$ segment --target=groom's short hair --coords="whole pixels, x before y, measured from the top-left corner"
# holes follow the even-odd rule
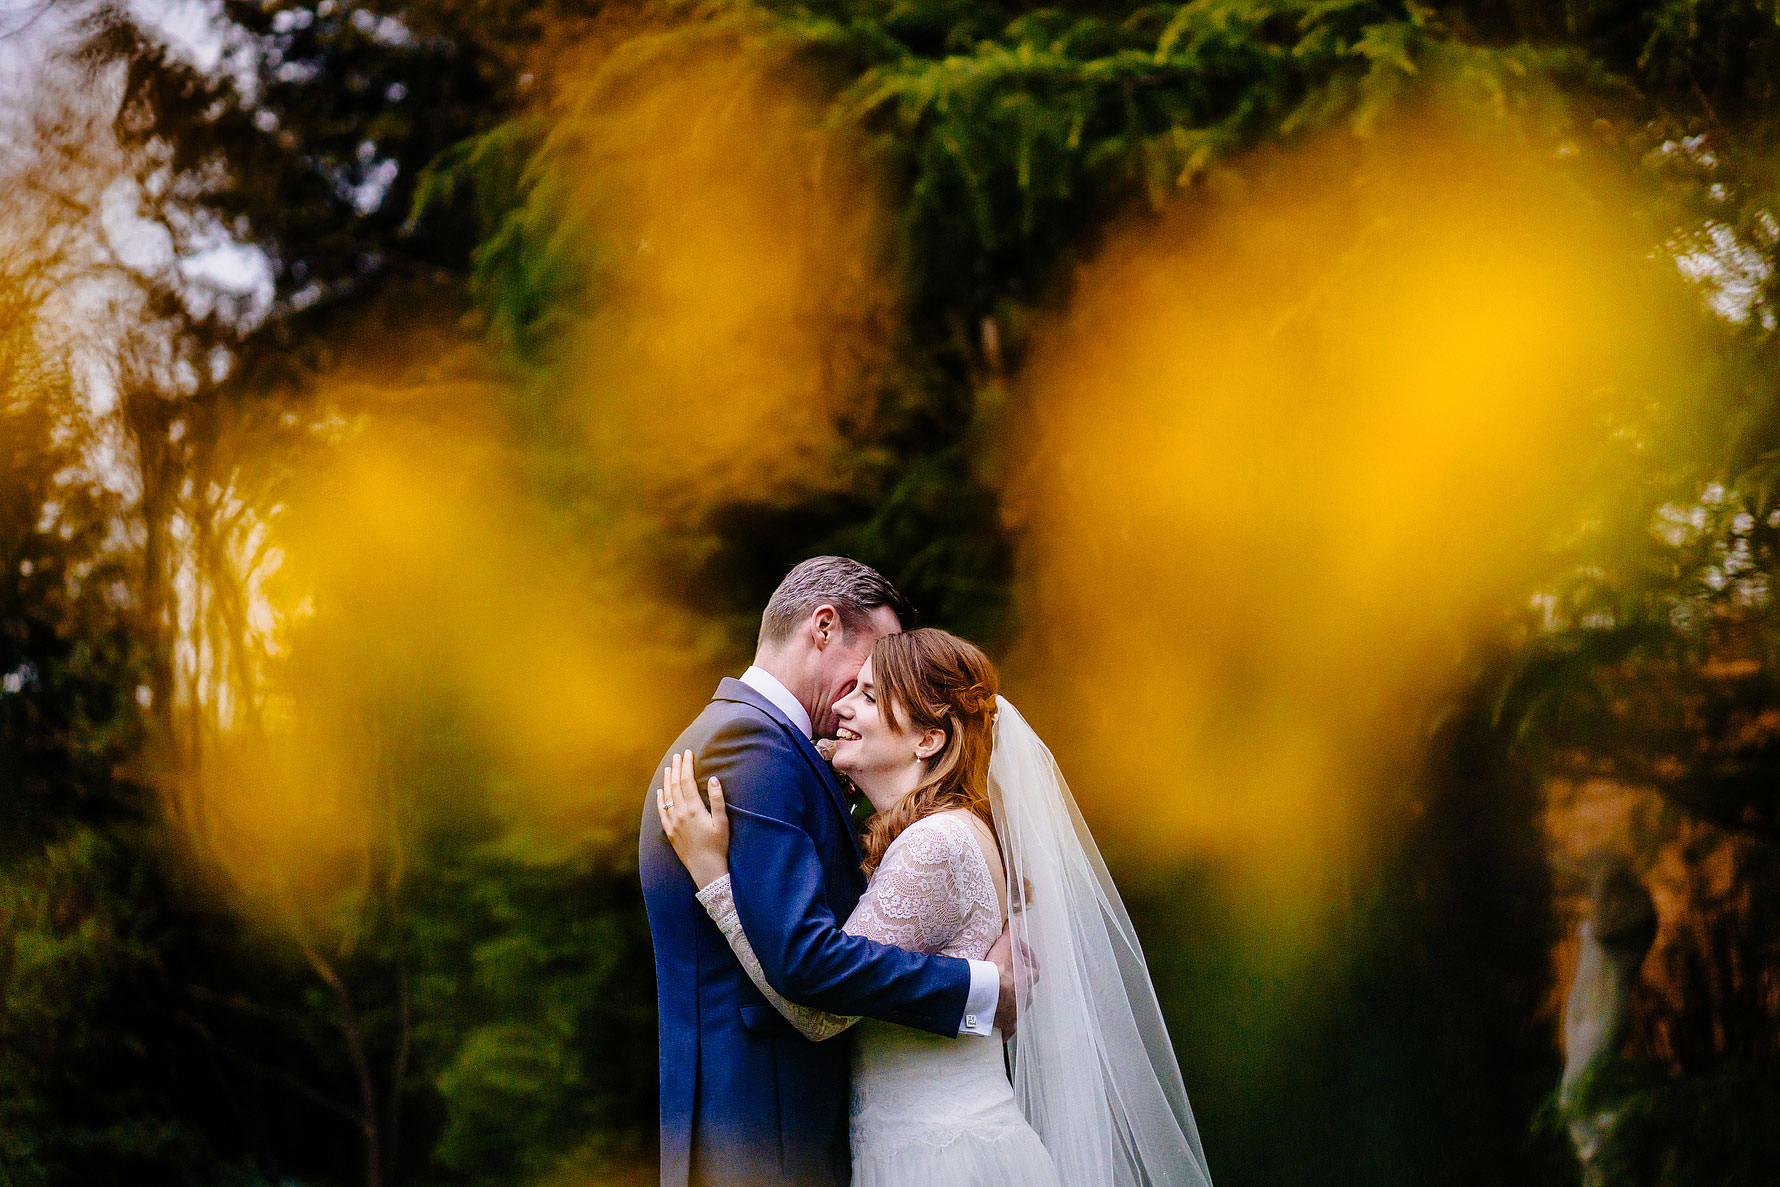
[[[844,633],[866,628],[873,610],[887,605],[906,628],[913,619],[912,607],[888,579],[869,565],[841,556],[819,556],[802,561],[789,572],[771,596],[763,612],[757,647],[788,640],[799,624],[824,603],[833,606],[841,618]]]

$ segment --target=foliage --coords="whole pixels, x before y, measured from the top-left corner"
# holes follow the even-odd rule
[[[1771,1182],[1780,1162],[1771,1127],[1752,1122],[1780,1105],[1780,1085],[1770,1064],[1731,1060],[1708,1073],[1676,1079],[1646,1074],[1643,1082],[1620,1096],[1621,1118],[1608,1137],[1602,1157],[1604,1177],[1611,1183],[1665,1182],[1682,1187],[1711,1184],[1739,1187]]]
[[[444,1121],[431,1157],[466,1182],[504,1183],[545,1178],[566,1163],[609,1170],[639,1159],[635,1141],[653,1119],[649,1100],[636,1092],[654,1073],[653,979],[647,939],[633,908],[634,860],[622,842],[618,853],[590,848],[569,861],[538,865],[484,847],[435,869],[411,906],[414,951],[425,954],[415,972],[415,1012],[426,1020],[417,1041],[434,1049],[431,1073]]]
[[[220,1181],[228,1164],[184,1110],[181,1060],[178,1039],[163,1010],[168,998],[159,967],[166,936],[151,865],[142,859],[141,832],[113,827],[107,834],[85,826],[46,846],[39,855],[0,868],[0,985],[6,1010],[0,1012],[0,1173],[13,1185],[116,1181],[175,1175],[189,1181]]]
[[[140,790],[113,775],[140,743],[140,712],[136,699],[140,654],[129,624],[116,616],[116,590],[128,577],[125,559],[105,544],[121,500],[81,476],[81,437],[74,419],[76,400],[65,366],[38,342],[36,285],[26,276],[0,276],[0,675],[0,860],[30,853],[71,826],[127,818],[140,808]]]

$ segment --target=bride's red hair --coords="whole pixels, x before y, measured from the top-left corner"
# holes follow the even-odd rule
[[[873,872],[894,839],[913,822],[934,813],[961,808],[974,812],[995,835],[987,782],[998,679],[994,666],[978,647],[941,629],[923,628],[880,637],[870,655],[880,709],[891,729],[903,730],[902,715],[907,714],[910,733],[939,728],[947,738],[941,749],[927,761],[921,782],[897,804],[871,818],[864,841],[864,871]]]

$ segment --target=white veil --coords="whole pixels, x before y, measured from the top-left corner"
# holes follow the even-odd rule
[[[1009,702],[998,696],[988,788],[1007,873],[1013,936],[1028,945],[1038,966],[1038,982],[1020,1004],[1012,1047],[1015,1097],[1056,1164],[1061,1182],[1075,1187],[1209,1186],[1210,1181],[1196,1125],[1138,940],[1107,869],[1049,750]]]

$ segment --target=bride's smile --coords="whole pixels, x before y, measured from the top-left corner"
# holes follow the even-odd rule
[[[831,761],[834,768],[850,777],[878,811],[886,811],[920,783],[926,759],[943,747],[946,735],[934,729],[919,733],[893,725],[883,711],[869,658],[861,668],[854,689],[834,706],[836,721],[836,744]]]

